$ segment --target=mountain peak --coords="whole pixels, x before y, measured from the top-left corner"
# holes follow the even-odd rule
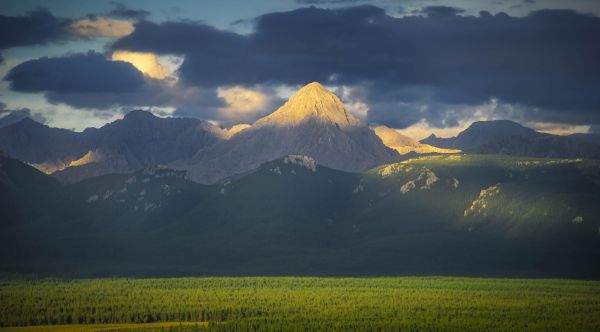
[[[322,93],[327,94],[331,93],[331,92],[318,82],[312,82],[308,84],[298,90],[296,94],[319,93]]]
[[[48,126],[44,124],[34,120],[29,117],[26,117],[6,127],[23,128],[29,128],[27,129],[36,128],[47,128]]]
[[[140,110],[133,110],[127,113],[126,113],[123,119],[126,120],[131,120],[152,119],[157,118],[155,115],[148,111]]]
[[[466,129],[457,136],[457,138],[476,135],[476,136],[491,137],[498,138],[498,137],[521,136],[527,137],[542,136],[544,135],[542,134],[511,120],[494,120],[490,121],[478,121],[474,122]]]
[[[255,125],[262,126],[266,125],[273,126],[291,126],[306,122],[311,120],[323,123],[335,124],[339,127],[345,127],[361,125],[359,120],[347,112],[343,103],[335,94],[327,89],[317,82],[312,82],[301,88],[281,107],[273,113],[257,121]]]

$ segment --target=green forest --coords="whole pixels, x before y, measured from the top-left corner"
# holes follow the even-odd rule
[[[600,330],[600,282],[550,279],[521,279],[430,277],[358,278],[241,277],[234,278],[207,277],[202,278],[128,279],[55,279],[29,280],[3,279],[0,284],[0,327],[10,331],[31,331],[31,326],[39,327],[53,325],[84,326],[134,326],[136,331],[141,329],[172,331],[217,330],[268,331],[291,330],[312,330],[344,331],[359,330],[384,331],[448,331],[512,331],[568,330],[589,331]],[[162,328],[160,322],[186,322],[187,325],[166,324]]]

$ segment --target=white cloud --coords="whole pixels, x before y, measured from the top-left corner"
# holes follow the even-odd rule
[[[224,99],[226,105],[219,110],[221,116],[228,121],[248,121],[249,119],[253,119],[269,110],[270,112],[270,98],[265,94],[257,90],[248,89],[241,86],[231,86],[233,87],[218,88],[218,96]]]
[[[364,96],[364,92],[359,90],[359,88],[355,87],[348,86],[342,85],[343,86],[329,87],[327,88],[334,92],[343,102],[346,107],[346,110],[361,120],[366,122],[369,110],[369,105],[363,101]]]
[[[491,99],[490,101],[484,104],[476,106],[457,106],[455,110],[450,109],[447,113],[457,113],[451,115],[459,115],[461,118],[456,126],[440,127],[431,126],[425,119],[422,119],[416,123],[404,129],[398,131],[403,134],[418,140],[420,140],[427,137],[433,133],[438,137],[451,137],[456,135],[470,126],[474,121],[487,121],[500,119],[498,112],[505,112],[505,108],[499,108],[497,100]]]

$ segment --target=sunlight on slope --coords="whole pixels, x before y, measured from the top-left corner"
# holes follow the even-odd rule
[[[462,152],[461,150],[451,149],[445,149],[432,146],[427,144],[423,144],[407,136],[401,134],[394,129],[383,126],[372,128],[385,145],[401,154],[405,154],[411,152],[415,152],[420,154],[431,153],[441,153],[445,154]]]
[[[102,161],[105,157],[103,153],[98,150],[94,151],[90,150],[83,156],[78,159],[73,160],[69,161],[68,160],[62,161],[48,161],[38,164],[30,164],[34,167],[40,171],[46,174],[51,174],[55,172],[63,170],[69,167],[73,167],[82,166],[94,162],[98,162]]]

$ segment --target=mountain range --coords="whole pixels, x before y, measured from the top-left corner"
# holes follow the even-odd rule
[[[132,172],[153,165],[163,165],[187,171],[190,178],[200,183],[214,183],[248,172],[266,162],[291,154],[312,156],[319,164],[339,170],[361,172],[376,166],[401,160],[421,154],[457,153],[463,151],[469,153],[561,158],[600,158],[600,145],[595,134],[581,134],[562,136],[540,133],[514,122],[505,120],[476,122],[454,138],[439,138],[433,135],[419,142],[385,126],[369,127],[349,113],[339,98],[318,83],[314,82],[300,89],[281,108],[250,125],[242,124],[225,129],[211,123],[192,118],[159,118],[146,111],[132,111],[123,118],[99,128],[89,128],[81,132],[52,128],[27,118],[0,128],[0,150],[41,170],[65,183],[72,183],[103,174]]]
[[[433,134],[419,142],[442,148],[457,149],[470,153],[487,154],[496,154],[556,158],[583,158],[600,159],[600,146],[597,142],[597,134],[578,134],[567,136],[561,136],[541,133],[509,120],[498,120],[494,121],[483,121],[475,122],[455,137],[447,138],[438,138]]]
[[[159,167],[148,167],[131,174],[109,174],[65,185],[32,167],[6,156],[0,158],[0,207],[3,212],[0,237],[0,270],[43,275],[88,277],[117,275],[138,276],[211,275],[350,275],[437,274],[567,277],[599,277],[600,221],[597,204],[600,199],[600,164],[595,161],[472,155],[426,156],[375,168],[365,173],[351,173],[320,166],[311,157],[291,155],[263,164],[253,171],[224,183],[204,185],[186,179],[185,172]]]
[[[272,275],[350,275],[431,274],[563,277],[591,278],[600,276],[600,167],[594,135],[556,136],[537,132],[510,121],[477,122],[453,138],[430,137],[418,142],[384,126],[371,127],[350,114],[338,97],[316,82],[299,89],[281,108],[249,125],[239,125],[226,129],[204,121],[186,118],[160,118],[143,111],[131,111],[121,120],[80,132],[51,128],[27,118],[0,129],[0,183],[0,272],[61,276]]]

